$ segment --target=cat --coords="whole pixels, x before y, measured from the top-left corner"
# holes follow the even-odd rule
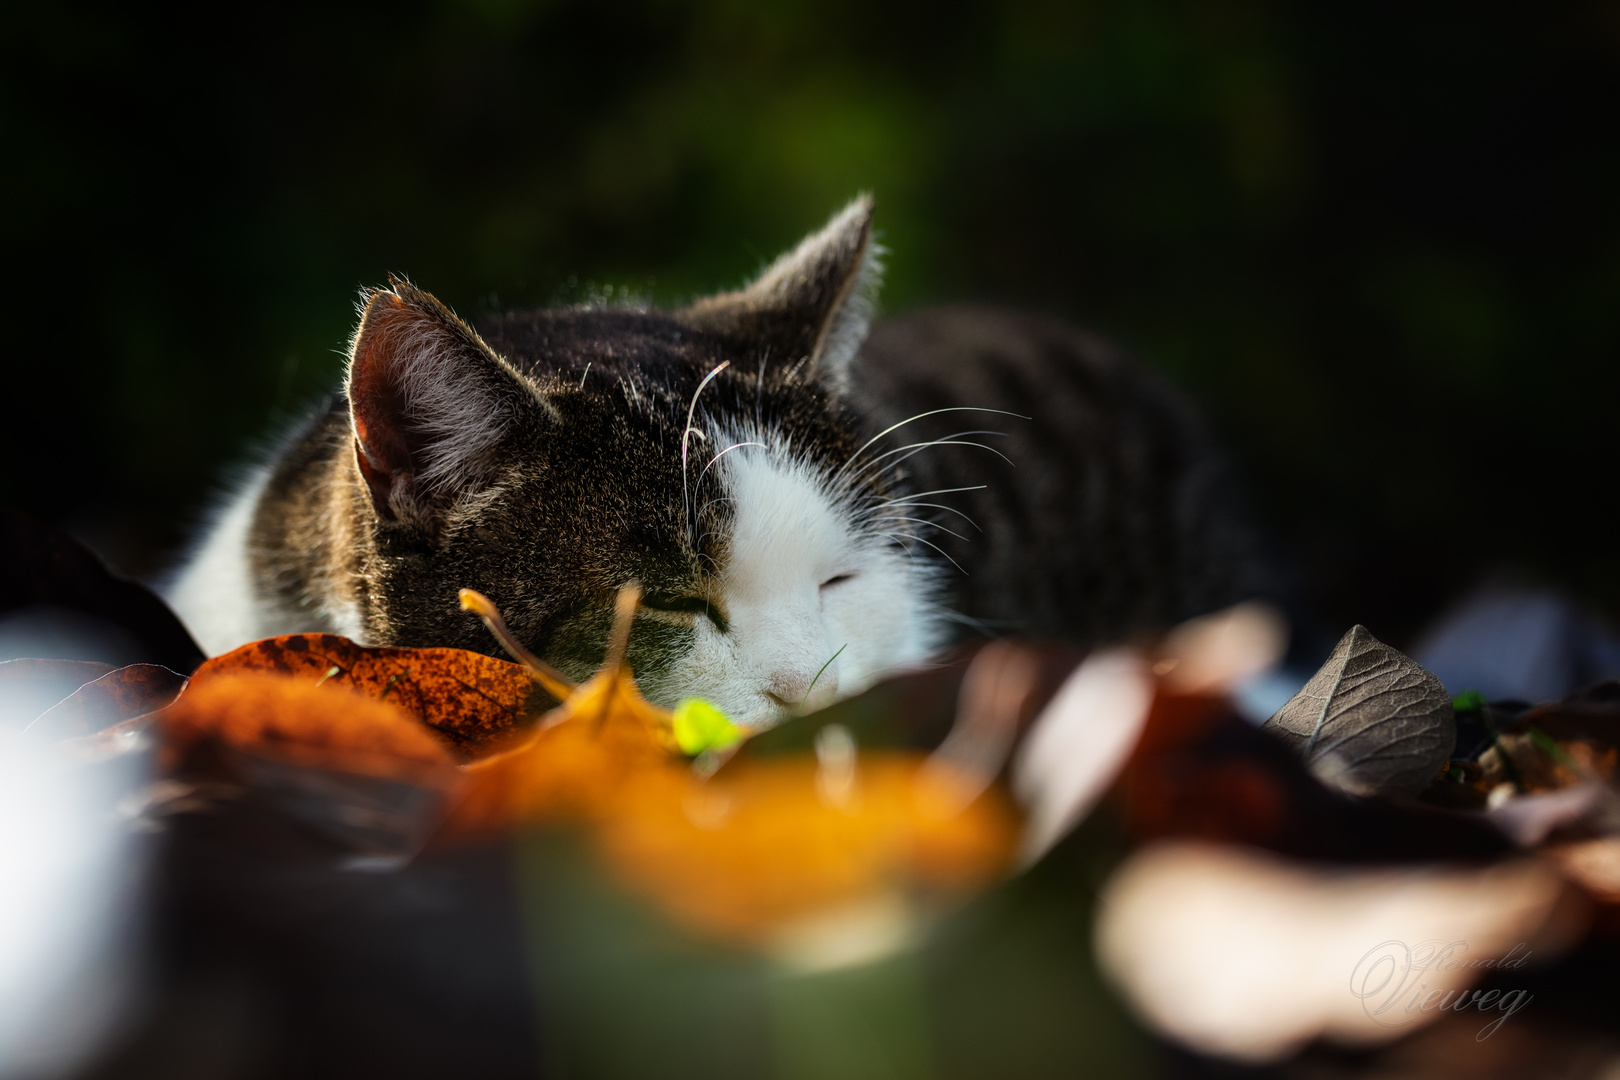
[[[457,607],[457,590],[470,586],[494,599],[517,637],[567,675],[584,679],[600,664],[617,589],[635,581],[644,592],[628,659],[648,699],[667,706],[688,695],[705,696],[739,723],[762,727],[853,692],[972,633],[1013,633],[1096,644],[1147,633],[1254,593],[1258,580],[1252,540],[1216,451],[1191,409],[1155,378],[1106,344],[1058,322],[994,309],[941,309],[870,327],[880,268],[869,197],[858,198],[749,284],[672,311],[595,306],[490,315],[473,328],[428,293],[400,277],[364,294],[343,389],[228,501],[166,595],[211,653],[276,633],[330,631],[370,644],[500,651],[478,620]]]

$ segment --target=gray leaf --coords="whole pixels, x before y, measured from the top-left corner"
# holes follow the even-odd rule
[[[1341,640],[1317,674],[1263,726],[1295,749],[1318,778],[1345,789],[1361,792],[1416,794],[1425,788],[1448,759],[1455,742],[1456,726],[1451,699],[1437,677],[1403,654],[1377,640],[1364,626],[1356,625]]]

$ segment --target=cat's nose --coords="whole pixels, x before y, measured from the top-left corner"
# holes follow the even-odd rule
[[[838,678],[835,666],[829,665],[822,669],[779,669],[767,679],[766,694],[776,703],[784,707],[809,711],[822,707],[837,696]]]

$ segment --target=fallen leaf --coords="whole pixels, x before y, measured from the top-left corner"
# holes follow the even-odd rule
[[[159,710],[173,702],[187,684],[186,677],[160,665],[138,664],[117,669],[84,684],[63,700],[40,715],[26,730],[30,737],[56,741],[93,735],[115,725]]]
[[[193,675],[194,684],[204,685],[221,676],[251,672],[283,673],[306,684],[343,689],[402,708],[441,735],[462,757],[474,757],[510,742],[556,703],[522,666],[469,651],[449,648],[405,649],[364,647],[338,635],[299,634],[261,640],[205,662]]]
[[[42,713],[75,692],[79,687],[115,669],[111,665],[92,661],[26,658],[0,662],[0,731],[24,729]]]
[[[1353,791],[1415,795],[1429,785],[1448,759],[1456,738],[1456,723],[1451,699],[1438,678],[1404,655],[1377,640],[1365,627],[1358,625],[1346,634],[1316,675],[1262,727],[1292,747],[1322,781]]]
[[[414,852],[441,820],[463,780],[448,749],[412,715],[398,705],[285,675],[249,672],[218,675],[191,684],[176,702],[159,715],[166,772],[181,779],[229,780],[349,849],[370,853],[405,856]]]
[[[593,677],[543,721],[539,729],[522,745],[466,766],[469,787],[445,826],[449,837],[504,831],[519,826],[593,819],[616,803],[622,790],[666,774],[690,775],[684,758],[677,758],[657,727],[667,717],[645,715],[648,710],[627,671]]]
[[[1496,857],[1511,848],[1504,836],[1480,815],[1458,814],[1392,800],[1350,797],[1317,781],[1290,747],[1238,716],[1224,699],[1171,694],[1161,687],[1135,749],[1109,796],[1129,837],[1138,842],[1162,838],[1191,838],[1247,845],[1305,858],[1356,861]]]
[[[157,595],[141,584],[113,575],[95,554],[62,531],[13,510],[0,510],[0,612],[35,605],[52,605],[68,608],[103,620],[129,633],[144,654],[137,658],[185,674],[195,669],[205,656],[182,623]]]
[[[688,927],[769,948],[780,940],[797,940],[806,921],[828,912],[864,911],[883,898],[914,891],[951,893],[982,886],[1009,870],[1019,835],[1020,817],[1001,789],[992,787],[965,806],[920,755],[888,752],[860,756],[838,798],[828,797],[825,762],[798,756],[755,761],[706,783],[675,773],[644,775],[622,789],[619,800],[597,829],[598,844],[621,879],[656,898]]]
[[[868,912],[898,890],[953,891],[984,883],[1005,870],[1016,847],[1019,819],[1003,792],[954,763],[903,750],[861,755],[847,730],[832,724],[819,730],[814,757],[803,753],[732,761],[710,778],[697,773],[683,756],[673,714],[644,701],[623,658],[637,598],[626,590],[603,668],[564,701],[525,744],[466,767],[469,787],[445,824],[446,839],[527,824],[574,822],[585,825],[619,879],[654,898],[679,921],[702,932],[767,948],[784,933],[805,953],[804,923],[840,911]],[[812,937],[843,957],[851,954],[831,944],[840,936],[824,927]]]

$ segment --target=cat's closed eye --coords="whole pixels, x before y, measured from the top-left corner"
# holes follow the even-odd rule
[[[834,576],[821,583],[820,588],[826,589],[843,584],[851,580],[855,577],[855,573],[843,573]]]
[[[728,623],[720,611],[705,598],[690,596],[663,596],[651,594],[642,598],[641,604],[644,608],[657,611],[706,616],[722,633],[728,631]]]

